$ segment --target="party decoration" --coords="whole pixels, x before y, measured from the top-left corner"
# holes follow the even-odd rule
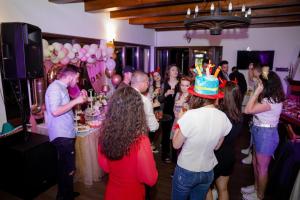
[[[219,66],[216,70],[214,74],[214,77],[218,77],[218,75],[221,70],[221,66]]]
[[[106,70],[105,63],[103,62],[97,62],[93,64],[89,64],[89,63],[86,65],[88,74],[90,81],[90,82],[94,89],[97,93],[101,92],[101,87],[105,81],[105,68]]]
[[[122,77],[118,74],[114,74],[111,79],[112,79],[112,83],[114,87],[118,86],[122,80]]]
[[[107,67],[105,70],[105,75],[109,78],[110,78],[115,74],[115,70],[109,70]]]
[[[115,69],[116,63],[113,59],[109,58],[106,62],[106,65],[107,69],[111,71]]]
[[[57,73],[61,66],[71,63],[79,67],[82,66],[86,66],[89,78],[92,85],[95,91],[98,92],[102,91],[102,86],[106,85],[110,88],[108,92],[112,92],[113,86],[119,84],[122,78],[118,75],[115,75],[115,70],[116,64],[115,60],[117,56],[115,52],[115,47],[113,42],[108,42],[108,44],[106,40],[100,40],[100,44],[86,44],[82,46],[77,43],[73,44],[69,43],[62,44],[58,42],[56,42],[49,44],[48,40],[43,39],[43,54],[44,64],[45,70],[47,74],[48,82],[52,83],[51,82],[56,79]],[[71,88],[69,90],[71,97],[78,95],[79,88]]]
[[[48,72],[47,74],[48,82],[49,83],[53,82],[55,80],[58,73],[60,69],[60,66],[58,65],[54,65]]]
[[[81,47],[80,44],[73,44],[67,43],[63,44],[56,42],[49,44],[47,40],[43,39],[43,54],[44,60],[50,60],[54,64],[60,64],[65,65],[69,63],[75,64],[79,62],[95,63],[97,61],[103,61],[108,62],[107,65],[111,71],[115,66],[115,62],[112,60],[116,59],[116,55],[114,52],[115,45],[111,42],[107,43],[105,40],[101,40],[99,45],[95,44],[87,45],[87,44]]]

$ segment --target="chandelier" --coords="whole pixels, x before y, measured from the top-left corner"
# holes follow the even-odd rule
[[[187,11],[186,19],[184,21],[184,25],[189,29],[209,29],[211,35],[220,35],[222,31],[222,29],[229,28],[234,28],[247,27],[250,23],[251,12],[251,8],[248,8],[247,12],[246,9],[245,5],[242,6],[241,12],[242,13],[233,15],[232,8],[232,3],[230,2],[228,6],[228,12],[224,13],[223,14],[221,9],[220,2],[220,1],[218,1],[218,7],[215,9],[214,3],[211,3],[210,10],[210,15],[199,15],[199,9],[198,4],[195,8],[194,14],[192,15],[190,7]]]

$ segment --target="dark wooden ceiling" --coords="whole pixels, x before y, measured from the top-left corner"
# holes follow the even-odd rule
[[[189,8],[193,11],[196,5],[198,5],[200,10],[199,15],[208,15],[209,13],[210,5],[212,1],[198,0],[199,1],[193,0],[80,0],[49,0],[50,2],[59,3],[65,3],[84,2],[86,12],[110,12],[110,17],[113,19],[119,19],[128,20],[129,24],[138,25],[144,25],[145,28],[154,29],[157,31],[180,30],[186,29],[184,25],[185,16],[188,8]],[[300,0],[231,0],[233,7],[233,14],[240,14],[242,5],[245,4],[247,8],[251,7],[252,14],[250,27],[275,27],[300,25]],[[220,2],[223,12],[226,12],[230,1],[221,0]],[[213,0],[215,3],[215,8],[219,1]]]

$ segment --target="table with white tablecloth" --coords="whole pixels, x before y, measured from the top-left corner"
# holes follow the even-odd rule
[[[93,129],[89,131],[89,133],[83,136],[77,136],[76,139],[75,147],[76,157],[76,173],[75,180],[82,182],[87,185],[92,185],[94,181],[99,181],[102,175],[102,171],[99,166],[98,163],[98,143],[99,133],[100,135],[99,129]]]
[[[99,181],[103,174],[101,169],[98,164],[98,140],[100,133],[99,127],[82,133],[78,133],[76,137],[75,147],[76,157],[76,170],[75,181],[83,182],[86,185],[92,185],[94,182]],[[37,124],[37,133],[45,135],[48,135],[47,128],[44,124]]]

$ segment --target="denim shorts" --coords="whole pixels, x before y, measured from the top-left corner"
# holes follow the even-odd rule
[[[251,128],[251,131],[253,139],[254,148],[257,153],[269,156],[272,156],[274,153],[278,145],[279,141],[279,137],[277,127],[261,127],[253,125]]]
[[[175,169],[175,170],[172,182],[172,200],[205,200],[207,192],[213,180],[214,176],[213,170],[212,170],[208,172],[195,172],[184,169],[177,165]]]

